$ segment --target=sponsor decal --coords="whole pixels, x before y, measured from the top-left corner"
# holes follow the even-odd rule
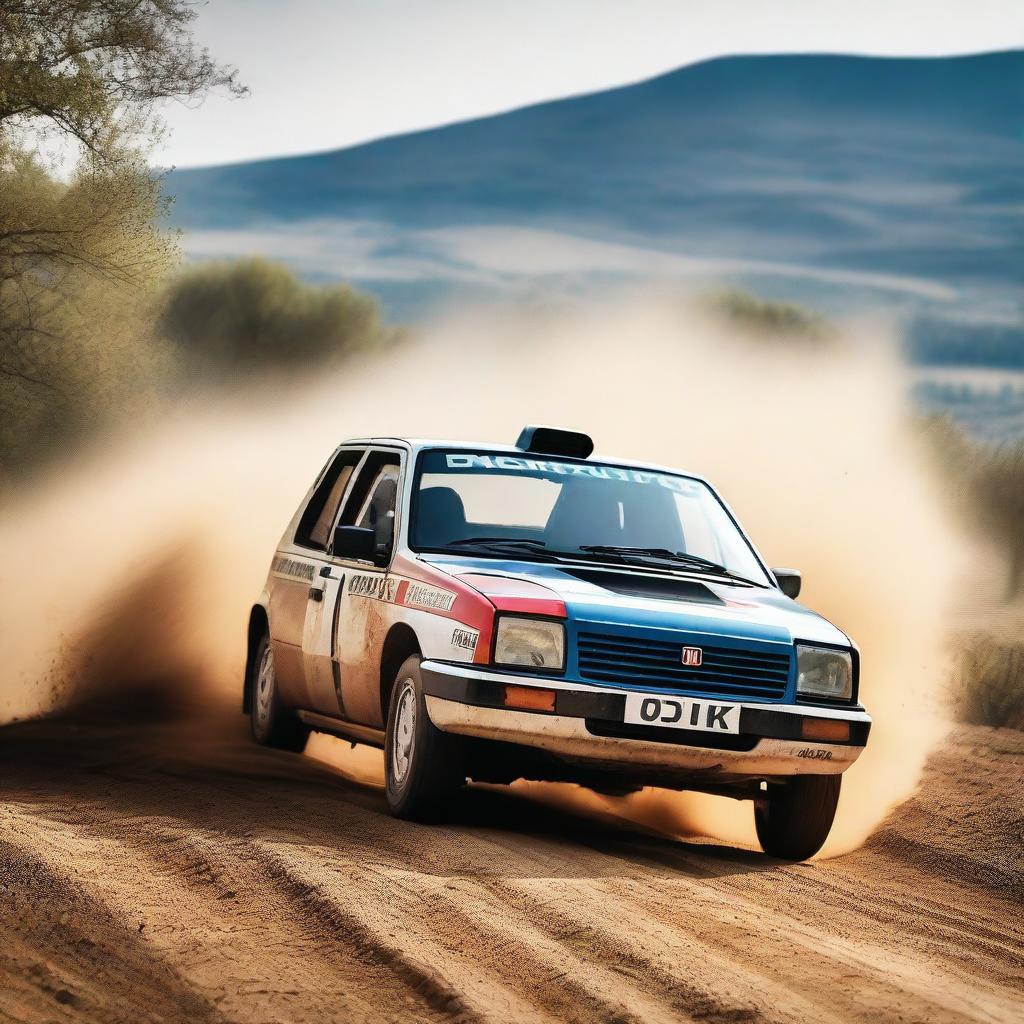
[[[690,667],[699,667],[702,663],[702,649],[698,647],[683,646],[681,660],[683,666]]]
[[[404,597],[404,604],[442,611],[450,611],[456,599],[456,594],[446,590],[410,580],[407,585]]]
[[[452,640],[453,647],[464,649],[470,651],[475,651],[479,635],[478,631],[465,628],[457,628],[453,631]]]
[[[470,471],[490,470],[521,472],[559,476],[582,476],[606,480],[653,484],[680,494],[695,495],[700,493],[700,485],[685,478],[650,471],[609,466],[570,463],[513,456],[450,453],[445,456],[448,469]]]
[[[315,567],[312,563],[306,562],[283,556],[275,556],[271,567],[274,574],[295,578],[310,582],[314,579]]]
[[[355,575],[350,578],[348,589],[348,594],[352,596],[360,596],[389,602],[394,601],[398,586],[398,580],[392,577],[381,574],[379,575]]]
[[[833,759],[833,751],[819,748],[801,748],[796,754],[800,758],[824,761],[828,761]]]

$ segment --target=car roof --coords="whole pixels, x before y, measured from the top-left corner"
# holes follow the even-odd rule
[[[444,439],[435,439],[389,436],[373,436],[345,440],[339,447],[354,445],[386,445],[408,448],[413,455],[425,449],[440,448],[463,451],[484,451],[517,456],[528,456],[543,459],[544,454],[527,452],[513,445],[505,445],[484,441],[456,441]],[[594,453],[586,459],[578,459],[567,456],[551,455],[546,457],[569,461],[606,464],[683,476],[705,483],[706,479],[699,475],[674,467]]]

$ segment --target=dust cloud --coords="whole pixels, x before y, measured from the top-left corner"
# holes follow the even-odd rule
[[[874,324],[851,325],[829,343],[746,337],[676,301],[637,299],[569,311],[480,311],[435,325],[394,351],[311,386],[265,387],[189,406],[150,431],[75,463],[4,506],[0,519],[4,661],[0,673],[0,721],[37,715],[100,698],[109,706],[153,710],[238,705],[246,616],[263,583],[273,548],[303,494],[335,445],[345,437],[390,434],[512,441],[527,421],[580,427],[594,435],[599,453],[663,463],[707,476],[725,496],[770,564],[800,567],[805,576],[803,600],[854,636],[862,650],[862,698],[876,718],[869,749],[845,779],[839,814],[826,854],[854,848],[914,788],[929,747],[942,735],[943,645],[947,599],[964,553],[908,429],[903,377],[884,329]],[[612,801],[565,787],[530,787],[540,797],[610,811],[663,831],[755,846],[750,806],[723,799],[652,791]],[[318,756],[336,758],[339,747],[317,742]]]

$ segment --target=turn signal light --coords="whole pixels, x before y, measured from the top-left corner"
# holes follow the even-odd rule
[[[549,712],[554,712],[556,695],[555,691],[531,687],[511,685],[506,685],[504,702],[506,707]]]
[[[848,721],[832,719],[805,717],[802,721],[802,739],[832,742],[844,742],[849,740],[850,734],[850,725]]]

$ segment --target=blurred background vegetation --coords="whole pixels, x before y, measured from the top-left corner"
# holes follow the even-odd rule
[[[0,6],[0,485],[6,489],[127,419],[136,420],[181,393],[272,373],[297,375],[392,342],[398,334],[383,323],[375,300],[343,284],[315,286],[301,282],[285,267],[258,259],[183,267],[176,237],[163,226],[166,207],[159,176],[147,164],[147,154],[162,130],[153,110],[162,99],[196,102],[212,90],[245,95],[234,69],[221,66],[190,37],[195,11],[189,0],[29,0]],[[964,523],[995,546],[1005,560],[1005,601],[1019,602],[1024,593],[1024,443],[994,445],[971,439],[947,418],[930,418],[921,428]],[[959,711],[967,721],[1024,727],[1024,645],[980,635],[962,646],[954,691]],[[823,343],[835,335],[827,321],[806,309],[728,289],[706,297],[706,309],[745,334]],[[1024,327],[994,331],[983,354],[960,351],[939,325],[909,338],[911,352],[962,364],[1024,366]]]
[[[318,288],[304,285],[283,268],[253,259],[234,266],[213,265],[181,272],[177,237],[162,225],[167,203],[161,193],[161,177],[147,165],[146,154],[163,131],[153,109],[163,99],[196,102],[213,89],[242,97],[245,91],[233,69],[218,65],[206,51],[196,47],[190,33],[196,10],[188,0],[34,0],[0,6],[0,482],[9,482],[53,461],[122,419],[138,416],[182,390],[269,368],[298,372],[389,338],[372,299],[340,284]]]
[[[318,367],[375,346],[398,336],[382,324],[377,303],[369,296],[341,283],[318,286],[301,283],[287,267],[258,258],[208,263],[182,270],[166,287],[158,303],[157,334],[173,343],[177,356],[201,375],[216,379],[229,378],[238,373],[293,372],[304,367]]]

